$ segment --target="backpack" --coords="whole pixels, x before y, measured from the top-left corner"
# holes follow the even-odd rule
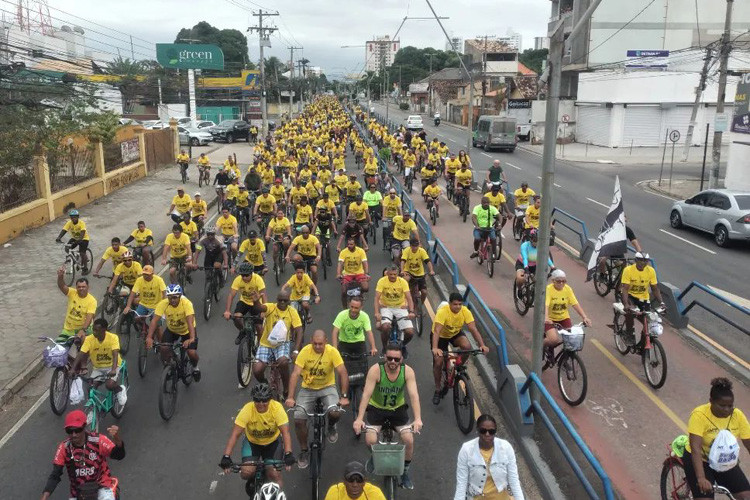
[[[738,442],[735,436],[728,430],[731,419],[731,415],[727,427],[728,428],[719,431],[710,448],[708,456],[709,467],[715,471],[720,472],[725,472],[733,468],[738,465],[740,452]]]

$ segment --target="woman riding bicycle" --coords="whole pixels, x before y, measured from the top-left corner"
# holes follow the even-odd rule
[[[581,317],[585,326],[591,326],[591,322],[578,302],[572,289],[567,283],[566,274],[561,269],[557,269],[551,273],[552,284],[547,285],[545,303],[545,322],[544,327],[545,333],[544,346],[549,352],[562,342],[558,333],[558,327],[569,331],[572,327],[569,311],[569,307],[572,307]]]
[[[515,265],[516,273],[516,283],[520,292],[526,278],[526,273],[534,274],[536,270],[538,234],[536,230],[529,231],[529,240],[524,242],[520,248],[520,252]],[[555,268],[551,257],[548,257],[548,264],[552,270]]]

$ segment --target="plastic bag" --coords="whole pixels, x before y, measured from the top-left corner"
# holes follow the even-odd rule
[[[82,380],[81,378],[75,378],[71,383],[70,390],[69,401],[71,405],[76,405],[81,403],[84,398],[84,394]]]
[[[288,330],[284,321],[284,320],[279,319],[274,326],[268,336],[268,340],[271,345],[276,346],[287,341],[288,334]]]
[[[739,458],[739,445],[735,436],[727,429],[723,429],[717,435],[711,446],[708,456],[709,467],[718,472],[725,472],[733,468],[738,464]]]

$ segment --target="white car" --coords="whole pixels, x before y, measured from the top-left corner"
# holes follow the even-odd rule
[[[208,128],[216,126],[216,123],[212,121],[201,120],[197,120],[199,121],[195,122],[194,128],[201,129],[208,129]]]
[[[189,144],[192,146],[206,145],[213,140],[211,133],[205,130],[195,129],[196,128],[187,129],[181,126],[178,126],[178,133],[180,141],[180,144]]]
[[[422,117],[418,115],[409,115],[406,119],[406,129],[411,130],[422,130],[424,127]]]

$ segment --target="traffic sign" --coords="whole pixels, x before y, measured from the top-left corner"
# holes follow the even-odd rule
[[[669,138],[671,142],[678,142],[681,136],[680,132],[677,130],[672,130],[669,134]]]
[[[568,123],[570,120],[570,116],[566,114],[563,114],[561,119],[563,123]]]

